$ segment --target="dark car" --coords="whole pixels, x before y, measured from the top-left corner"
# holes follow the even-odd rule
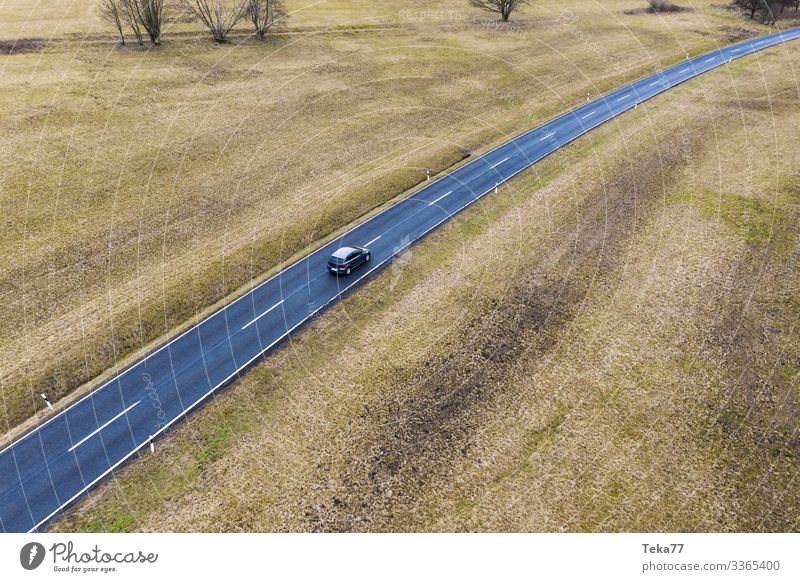
[[[327,263],[327,268],[331,273],[349,275],[353,269],[360,265],[369,261],[371,257],[369,249],[362,247],[341,247],[330,257]]]

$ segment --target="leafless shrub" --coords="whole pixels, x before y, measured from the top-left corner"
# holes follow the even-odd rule
[[[763,8],[766,3],[764,0],[735,0],[734,4],[741,8],[743,10],[749,13],[750,19],[754,19],[759,10]]]
[[[762,22],[766,24],[775,24],[779,18],[791,17],[786,12],[786,7],[793,7],[795,18],[800,9],[800,0],[772,0],[766,3],[767,5],[762,7],[761,14]]]
[[[153,44],[160,45],[161,37],[161,30],[164,20],[165,8],[167,0],[97,0],[97,8],[100,18],[115,27],[120,37],[121,44],[125,44],[124,27],[129,27],[136,39],[138,45],[143,45],[143,29],[147,32]]]
[[[687,10],[683,7],[671,3],[667,0],[648,0],[649,8],[649,12],[654,13],[664,13],[681,12]]]
[[[763,24],[771,25],[776,23],[779,18],[792,17],[786,13],[786,8],[794,8],[794,14],[795,16],[800,8],[800,0],[734,0],[732,7],[737,10],[749,16],[750,19],[759,18]]]
[[[165,7],[168,0],[124,0],[125,3],[137,24],[144,28],[153,44],[158,45],[161,43],[161,31],[164,20]]]
[[[247,16],[253,24],[255,29],[255,33],[258,38],[263,39],[276,20],[285,16],[285,12],[281,0],[247,0]]]
[[[471,0],[472,5],[485,11],[499,14],[503,22],[507,22],[511,14],[515,8],[528,4],[530,0]]]
[[[123,9],[120,2],[116,0],[99,0],[97,6],[98,13],[101,19],[115,27],[117,29],[122,46],[126,44],[123,26]]]
[[[246,16],[249,5],[248,0],[236,0],[229,2],[222,0],[184,0],[185,7],[191,13],[210,30],[215,41],[222,43],[227,42],[227,37],[232,28]]]
[[[693,8],[675,4],[673,4],[667,0],[648,0],[648,6],[646,7],[630,9],[624,11],[625,14],[630,15],[653,14],[662,13],[671,13],[690,12],[694,10]]]
[[[135,0],[120,0],[121,4],[121,13],[125,21],[131,29],[139,46],[143,45],[143,36],[141,28],[134,5]]]

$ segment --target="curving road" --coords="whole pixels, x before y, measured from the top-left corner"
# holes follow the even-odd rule
[[[799,28],[734,45],[685,62],[624,87],[531,130],[463,166],[394,205],[297,262],[179,336],[0,452],[0,529],[6,533],[38,530],[70,504],[222,387],[238,377],[243,371],[296,329],[391,261],[397,253],[534,163],[596,127],[651,97],[739,57],[800,37]],[[374,259],[345,279],[327,274],[325,266],[326,257],[338,247],[350,244],[370,247]]]

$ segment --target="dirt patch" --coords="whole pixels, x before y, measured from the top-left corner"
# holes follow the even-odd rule
[[[44,39],[34,38],[19,38],[21,39],[7,40],[0,40],[0,54],[4,54],[8,55],[15,54],[31,53],[40,51],[45,47],[47,43]]]
[[[518,274],[523,281],[498,302],[492,300],[473,306],[475,314],[489,314],[469,321],[449,343],[442,356],[432,358],[411,370],[395,371],[397,382],[414,384],[414,378],[421,378],[412,398],[395,400],[379,413],[381,430],[371,437],[342,480],[348,485],[326,500],[304,510],[309,530],[387,530],[395,507],[414,504],[420,489],[434,476],[445,474],[476,445],[473,438],[483,411],[493,408],[494,400],[510,397],[503,392],[519,361],[535,361],[552,348],[561,330],[578,312],[594,281],[613,276],[619,262],[623,243],[636,232],[640,219],[663,191],[663,181],[680,170],[692,144],[673,138],[672,143],[662,144],[660,151],[647,150],[614,172],[615,179],[602,190],[590,196],[590,206],[581,210],[582,219],[575,229],[549,250],[538,268]],[[554,432],[546,427],[533,433],[532,440],[539,443],[539,434]],[[663,172],[650,171],[659,166]]]
[[[725,35],[725,40],[728,42],[736,42],[755,38],[763,34],[759,31],[746,29],[742,27],[727,26],[719,27],[719,31]]]
[[[797,507],[798,488],[787,489],[784,480],[772,477],[777,467],[793,466],[800,469],[800,401],[796,385],[800,376],[800,361],[795,352],[785,349],[785,332],[797,324],[797,310],[776,298],[790,295],[791,281],[800,266],[800,253],[797,249],[787,257],[778,257],[772,248],[768,253],[754,250],[751,259],[741,264],[733,279],[735,283],[729,299],[731,308],[710,331],[708,350],[724,364],[724,374],[719,381],[722,389],[705,403],[712,432],[718,429],[724,443],[722,457],[731,461],[720,461],[719,470],[727,475],[726,481],[735,492],[734,497],[745,501],[736,511],[740,526],[749,531],[785,531],[796,528],[777,507]],[[770,462],[741,464],[735,460],[761,455]],[[796,221],[788,228],[797,236]]]

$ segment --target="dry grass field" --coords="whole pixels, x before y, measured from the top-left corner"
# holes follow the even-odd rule
[[[242,28],[229,45],[216,45],[197,26],[183,22],[167,26],[162,47],[155,50],[115,49],[112,32],[99,23],[89,2],[67,0],[45,3],[5,0],[0,5],[0,40],[42,38],[45,48],[24,54],[0,55],[0,201],[3,211],[0,238],[0,390],[3,412],[0,428],[6,440],[45,414],[39,393],[46,392],[59,408],[156,343],[322,239],[410,190],[423,180],[427,169],[439,172],[582,101],[587,93],[594,95],[693,54],[768,30],[705,2],[694,2],[695,12],[670,15],[625,15],[638,0],[570,1],[552,7],[533,5],[504,29],[460,0],[380,2],[349,0],[289,0],[290,20],[266,43],[253,42]]]
[[[800,344],[797,325],[800,314],[800,147],[797,68],[800,46],[775,48],[696,79],[609,123],[536,166],[429,237],[353,296],[324,316],[160,442],[154,455],[148,453],[92,493],[52,528],[61,531],[797,531],[800,500]]]

